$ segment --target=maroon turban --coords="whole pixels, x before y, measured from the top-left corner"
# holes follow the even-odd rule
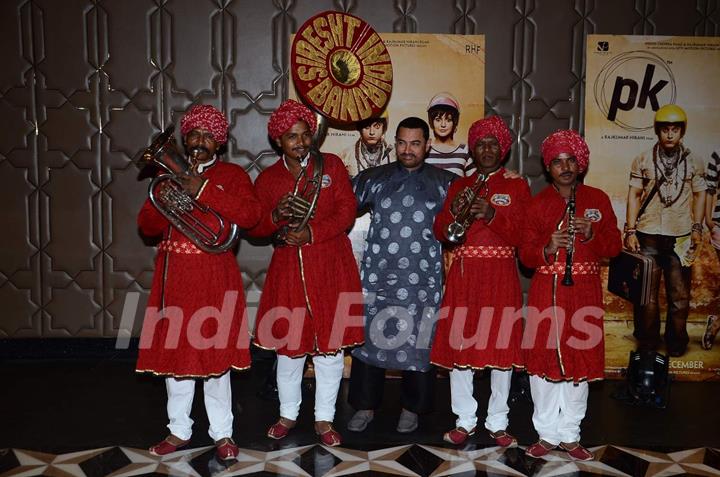
[[[512,138],[509,130],[506,124],[502,118],[498,116],[490,116],[490,117],[476,121],[471,126],[468,133],[468,148],[473,151],[478,140],[488,136],[494,137],[499,143],[501,150],[501,158],[505,157],[511,146],[512,142]]]
[[[292,127],[296,123],[301,120],[306,122],[314,136],[317,125],[315,114],[309,108],[298,102],[290,99],[283,102],[271,115],[268,124],[268,133],[272,140],[276,140]]]
[[[210,105],[195,105],[184,115],[180,123],[181,129],[181,134],[184,136],[194,129],[204,129],[212,133],[217,144],[221,145],[227,142],[228,122],[224,114],[214,107]]]
[[[589,164],[589,159],[590,151],[584,139],[575,130],[558,130],[546,138],[543,142],[541,146],[543,162],[546,168],[548,168],[552,160],[562,153],[566,153],[575,157],[578,167],[578,172],[581,174],[585,172]]]

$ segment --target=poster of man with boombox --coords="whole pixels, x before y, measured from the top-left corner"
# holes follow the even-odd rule
[[[720,352],[712,347],[720,304],[718,293],[719,263],[711,245],[710,233],[705,227],[709,196],[706,190],[714,188],[708,167],[720,132],[720,94],[712,78],[720,74],[720,38],[589,35],[587,41],[587,63],[585,109],[585,133],[596,167],[589,171],[587,182],[606,191],[619,218],[624,218],[624,249],[630,268],[622,272],[615,261],[611,268],[608,288],[615,293],[606,292],[606,370],[609,374],[618,373],[627,363],[628,352],[635,349],[657,351],[670,357],[670,372],[683,381],[720,378]],[[642,273],[643,259],[647,269]]]

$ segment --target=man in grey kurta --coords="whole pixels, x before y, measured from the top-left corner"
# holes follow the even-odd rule
[[[400,122],[396,134],[397,162],[365,170],[353,180],[359,210],[369,210],[372,218],[361,267],[361,276],[365,301],[365,344],[354,350],[350,385],[349,402],[357,411],[348,424],[348,430],[361,432],[373,418],[374,410],[380,406],[386,369],[402,370],[402,411],[397,428],[399,432],[411,432],[417,428],[417,415],[431,411],[435,371],[429,361],[436,312],[441,302],[443,265],[441,246],[432,233],[433,222],[443,203],[454,175],[423,162],[430,146],[428,125],[422,119],[411,117]]]

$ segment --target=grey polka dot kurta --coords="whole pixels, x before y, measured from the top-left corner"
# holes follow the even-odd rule
[[[353,351],[353,356],[370,365],[390,369],[424,371],[430,369],[429,354],[435,327],[433,318],[441,300],[443,268],[441,243],[435,239],[432,230],[434,218],[441,208],[454,175],[430,165],[424,165],[416,171],[408,171],[398,162],[365,170],[352,181],[360,210],[371,210],[371,222],[361,264],[361,277],[365,299],[365,344]]]

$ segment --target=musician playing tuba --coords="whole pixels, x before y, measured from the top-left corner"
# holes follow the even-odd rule
[[[531,282],[528,300],[528,310],[523,344],[534,406],[533,423],[540,440],[527,448],[525,453],[532,457],[541,457],[559,446],[576,460],[592,460],[594,455],[580,444],[580,423],[585,415],[588,393],[588,381],[604,379],[604,361],[603,302],[599,261],[619,254],[622,246],[616,218],[609,197],[599,189],[585,185],[579,179],[588,168],[590,152],[583,138],[574,130],[561,130],[550,135],[542,144],[543,164],[553,182],[530,200],[524,219],[520,257],[525,265],[536,269]],[[560,285],[569,263],[574,286]],[[572,208],[568,207],[574,193],[574,220],[568,225],[568,216],[572,216]],[[567,261],[567,251],[572,246],[572,262]],[[569,232],[568,228],[574,228],[574,241]]]
[[[236,458],[239,450],[232,440],[233,428],[232,403],[229,370],[250,367],[249,337],[242,325],[245,309],[243,279],[234,253],[230,251],[215,253],[203,251],[171,222],[147,199],[138,216],[139,230],[146,236],[163,238],[157,249],[154,275],[140,341],[137,371],[166,377],[169,436],[149,449],[153,455],[166,455],[190,443],[192,422],[190,415],[195,387],[195,378],[202,378],[210,436],[216,444],[218,457],[224,461]],[[180,190],[169,180],[156,185],[171,195],[193,198],[199,204],[208,206],[229,222],[241,228],[250,228],[260,220],[260,204],[248,175],[240,166],[218,159],[217,150],[228,141],[228,123],[223,113],[208,105],[198,105],[191,108],[181,120],[181,131],[185,149],[192,158],[190,170],[176,174]]]
[[[261,172],[256,181],[256,187],[263,209],[261,221],[250,233],[259,237],[280,236],[281,242],[275,247],[260,301],[254,343],[260,347],[277,351],[277,381],[280,404],[280,417],[268,430],[267,435],[275,440],[285,438],[296,423],[301,401],[301,382],[306,355],[312,356],[316,378],[315,429],[324,445],[333,446],[341,444],[341,436],[333,427],[335,404],[343,370],[343,348],[363,341],[362,322],[354,324],[343,320],[363,316],[358,272],[346,232],[353,224],[356,212],[356,202],[345,166],[336,155],[318,153],[311,142],[317,127],[315,114],[307,107],[293,100],[287,100],[271,115],[268,125],[268,135],[282,153],[277,162]],[[344,297],[353,300],[340,307],[339,301]],[[305,187],[310,182],[316,182],[317,187]],[[318,178],[317,172],[321,163],[322,173]]]

